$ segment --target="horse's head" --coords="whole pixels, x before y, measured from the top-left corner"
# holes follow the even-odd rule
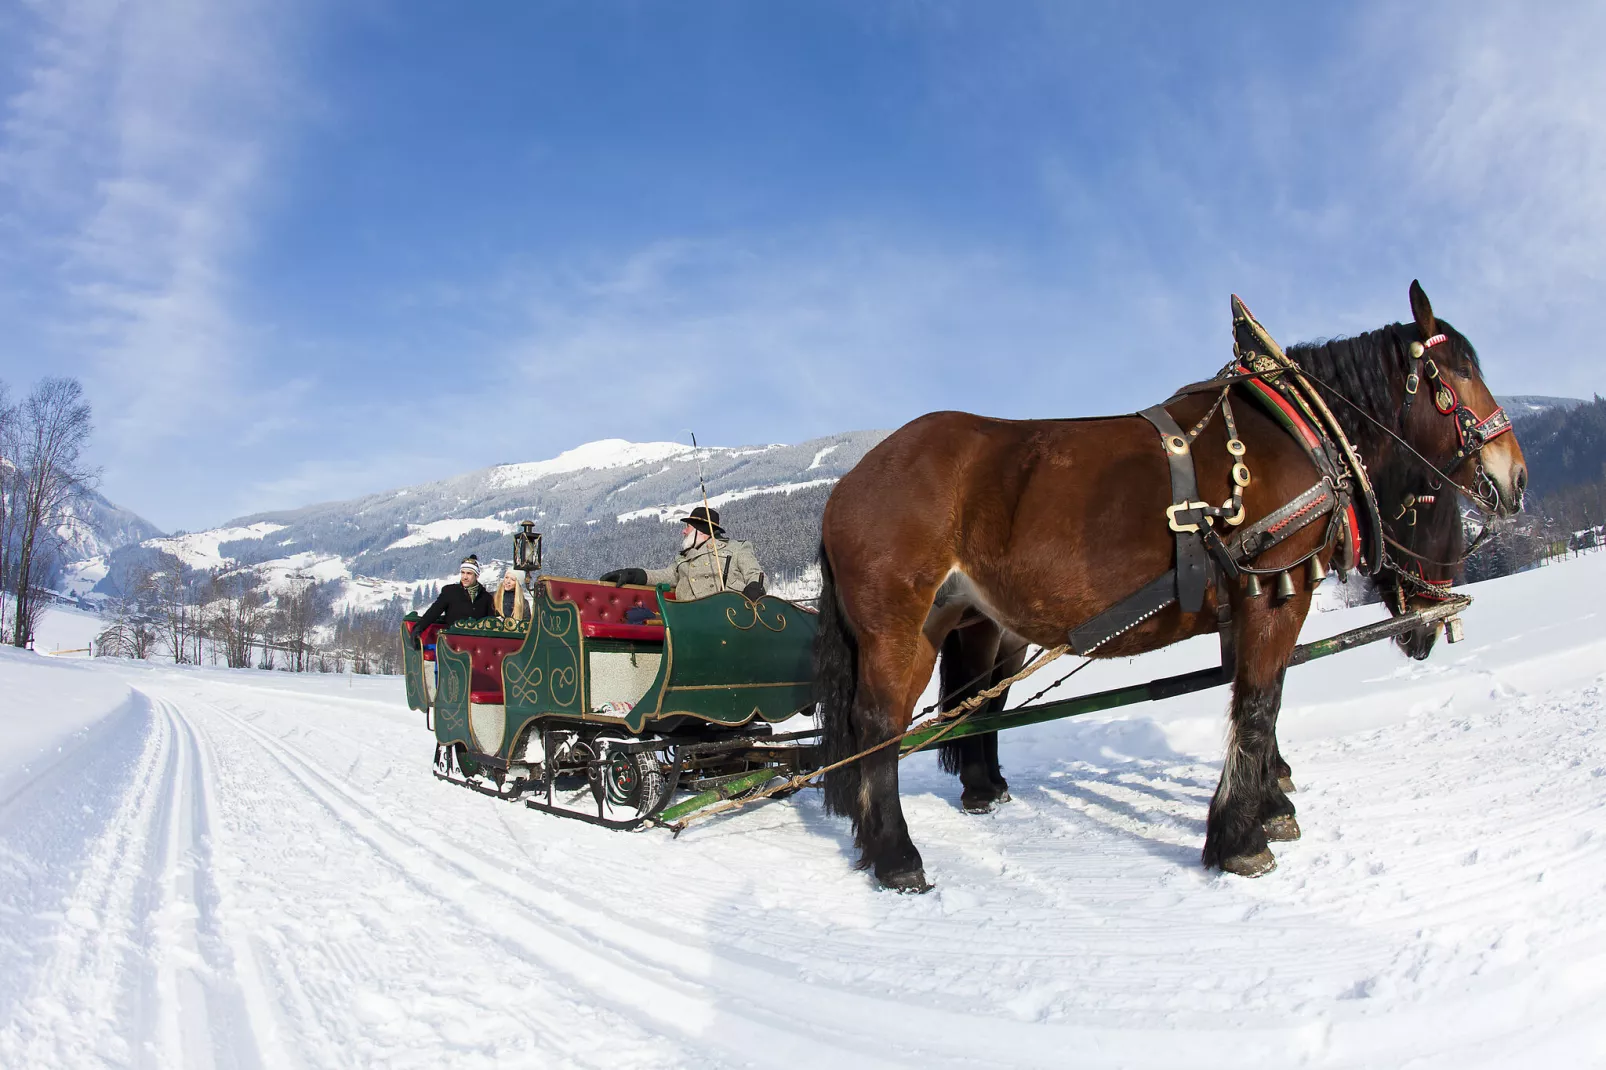
[[[1409,292],[1415,330],[1403,324],[1395,329],[1395,343],[1403,348],[1404,381],[1401,386],[1400,437],[1434,468],[1399,457],[1392,478],[1380,481],[1379,494],[1386,530],[1395,544],[1398,572],[1381,583],[1392,611],[1400,613],[1431,606],[1442,599],[1462,558],[1463,538],[1458,492],[1495,516],[1509,516],[1521,510],[1528,478],[1524,457],[1508,419],[1483,380],[1475,349],[1463,335],[1434,315],[1429,299],[1418,282],[1413,281]],[[1438,629],[1426,626],[1400,636],[1399,644],[1411,657],[1421,660],[1431,652]]]
[[[1452,479],[1458,489],[1487,512],[1500,516],[1511,516],[1521,510],[1527,484],[1526,462],[1508,419],[1483,380],[1476,352],[1464,336],[1435,316],[1428,298],[1417,280],[1410,286],[1410,303],[1419,337],[1408,344],[1408,372],[1404,400],[1403,433],[1412,446]]]

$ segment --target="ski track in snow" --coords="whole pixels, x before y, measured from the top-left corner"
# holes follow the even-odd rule
[[[1209,874],[1196,864],[1220,747],[1224,694],[1135,709],[1125,718],[1038,726],[1003,737],[1001,751],[1016,801],[983,818],[957,809],[957,784],[923,754],[903,766],[905,810],[937,890],[914,898],[879,892],[856,870],[845,822],[825,815],[814,792],[697,827],[680,836],[609,833],[466,792],[428,775],[429,738],[395,683],[101,664],[86,667],[132,685],[134,696],[21,782],[0,785],[0,953],[19,966],[0,975],[0,1066],[103,1066],[813,1066],[1474,1066],[1606,1064],[1606,923],[1598,906],[1606,886],[1606,624],[1592,609],[1606,589],[1606,556],[1475,588],[1466,643],[1417,664],[1379,647],[1291,673],[1284,732],[1305,839],[1275,847],[1280,869],[1257,882]],[[1140,660],[1127,679],[1173,671]]]

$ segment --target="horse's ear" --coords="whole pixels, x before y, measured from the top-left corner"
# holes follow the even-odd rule
[[[1417,279],[1412,281],[1409,292],[1411,307],[1416,324],[1425,340],[1438,333],[1436,321],[1428,298]]]

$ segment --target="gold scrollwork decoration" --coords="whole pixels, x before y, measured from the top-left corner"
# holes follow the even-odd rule
[[[752,617],[745,625],[736,621],[736,607],[726,608],[725,615],[728,622],[738,630],[749,631],[760,625],[771,632],[778,633],[783,632],[787,626],[787,619],[781,611],[777,610],[773,618],[775,623],[771,624],[760,611],[762,607],[760,602],[748,600],[743,596],[747,608],[751,611]]]
[[[516,705],[529,706],[537,704],[539,700],[539,690],[544,677],[543,670],[538,666],[525,667],[510,661],[504,661],[504,676],[509,696]]]
[[[572,704],[575,698],[577,675],[575,667],[571,666],[552,666],[549,689],[555,703],[561,706],[567,706]],[[559,692],[560,687],[565,688],[568,694],[567,698],[562,697]]]

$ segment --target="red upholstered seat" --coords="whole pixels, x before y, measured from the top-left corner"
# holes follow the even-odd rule
[[[474,704],[490,704],[499,705],[503,703],[504,695],[501,690],[490,691],[472,690],[470,694],[470,702]]]
[[[453,652],[468,654],[470,661],[471,672],[470,683],[470,702],[487,702],[500,704],[502,700],[501,662],[504,657],[518,650],[524,641],[518,636],[460,634],[447,631],[440,638]],[[475,695],[494,695],[494,698],[479,698]]]
[[[428,661],[435,661],[435,652],[433,648],[438,633],[443,625],[437,624],[432,624],[425,629],[421,638],[421,649],[423,660]],[[410,635],[415,631],[416,621],[403,621]]]
[[[625,621],[624,615],[632,606],[643,606],[655,615],[660,613],[656,590],[639,587],[618,587],[606,583],[549,577],[544,579],[549,597],[553,602],[571,602],[578,607],[582,635],[588,638],[602,638],[662,642],[666,634],[662,623],[634,624]]]

